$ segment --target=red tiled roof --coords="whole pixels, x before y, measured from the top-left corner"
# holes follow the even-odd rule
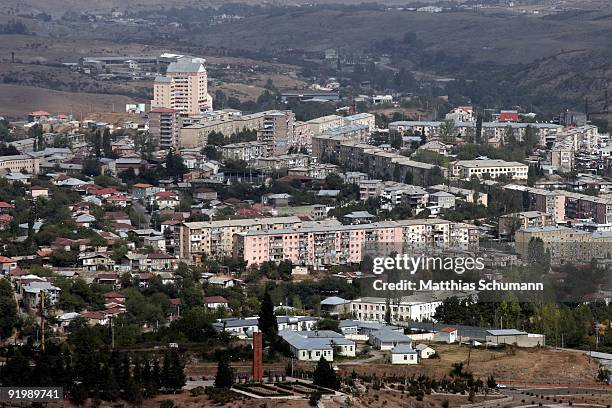
[[[110,201],[128,201],[129,199],[127,196],[119,194],[115,195],[112,195],[105,200]]]
[[[176,112],[176,110],[171,108],[158,107],[160,108],[155,108],[150,110],[150,113],[172,113]]]
[[[101,195],[114,194],[118,193],[118,190],[114,188],[110,187],[106,188],[104,188],[89,190],[90,194],[97,195]]]
[[[103,312],[97,311],[86,311],[88,312],[83,312],[82,311],[81,316],[87,319],[94,320],[102,320],[106,318],[106,316]]]
[[[50,114],[48,112],[44,111],[34,111],[29,114],[32,116],[49,116]]]
[[[174,256],[168,254],[160,253],[150,253],[152,254],[148,254],[147,257],[149,259],[174,259]]]
[[[159,192],[155,193],[155,196],[158,197],[178,197],[178,195],[176,192],[170,191],[162,191],[164,192]]]
[[[501,111],[498,120],[500,122],[518,122],[519,120],[518,112],[514,111]]]
[[[126,298],[126,295],[120,293],[115,291],[111,291],[104,294],[105,299],[111,299]]]
[[[451,333],[457,331],[457,329],[452,327],[444,327],[439,330],[440,332]]]
[[[204,302],[205,304],[218,303],[227,303],[227,301],[224,297],[220,296],[212,296],[210,297],[204,297]]]
[[[0,201],[0,209],[13,209],[14,207],[14,205],[8,203],[3,201]]]
[[[47,257],[53,254],[53,249],[49,248],[41,248],[36,251],[37,256],[42,257]]]
[[[13,220],[13,217],[11,215],[7,214],[0,214],[0,223],[8,224],[9,223]]]
[[[108,279],[117,279],[117,274],[115,273],[104,273],[104,272],[96,275],[96,279],[100,280],[101,279],[107,280]]]
[[[116,211],[112,212],[109,212],[105,213],[105,218],[111,220],[124,220],[129,219],[129,215],[126,213],[122,211]]]
[[[12,258],[3,256],[0,256],[0,262],[3,263],[12,263],[16,261]]]

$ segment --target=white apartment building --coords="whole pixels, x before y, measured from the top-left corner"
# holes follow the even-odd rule
[[[13,155],[9,156],[4,156],[0,157],[0,170],[7,170],[10,172],[20,173],[22,170],[32,174],[38,174],[40,166],[40,159],[32,157],[28,155]]]
[[[268,148],[265,143],[257,141],[252,141],[250,142],[233,143],[221,147],[222,156],[224,160],[241,160],[251,164],[255,163],[257,159],[268,156]]]
[[[452,166],[452,175],[468,181],[473,176],[483,178],[486,173],[491,179],[495,179],[501,176],[508,176],[513,179],[518,180],[526,180],[528,176],[528,165],[517,162],[508,162],[501,160],[494,160],[489,159],[485,160],[464,160],[455,162]]]
[[[406,321],[420,321],[433,320],[437,308],[442,304],[442,300],[437,300],[433,293],[430,300],[423,300],[422,294],[419,295],[407,296],[400,299],[393,299],[389,300],[389,306],[387,306],[387,299],[380,297],[364,297],[357,299],[351,301],[350,310],[357,320],[385,322],[386,308],[391,307],[391,322]]]

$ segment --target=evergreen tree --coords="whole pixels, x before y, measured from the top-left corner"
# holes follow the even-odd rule
[[[477,116],[476,123],[475,142],[477,144],[481,144],[483,141],[482,129],[483,119],[481,115],[480,114]]]
[[[490,375],[487,379],[487,387],[492,389],[497,387],[497,385],[496,381],[493,376],[494,375]]]
[[[12,287],[10,281],[5,278],[0,279],[0,338],[4,339],[12,335],[14,329],[19,322],[17,311],[17,307]]]
[[[159,363],[159,360],[155,359],[153,365],[152,372],[151,370],[151,375],[152,383],[155,384],[155,389],[158,390],[162,388],[161,374],[162,370]]]
[[[313,384],[319,386],[336,390],[340,389],[340,382],[337,376],[330,363],[322,356],[321,356],[313,375]]]
[[[260,309],[258,325],[259,329],[263,334],[264,340],[269,342],[274,343],[278,334],[278,327],[276,317],[274,313],[274,306],[270,295],[267,289],[264,294]]]
[[[130,379],[124,387],[124,399],[128,402],[134,405],[138,406],[142,404],[143,400],[142,389],[141,384],[137,383],[134,379]]]
[[[222,358],[218,363],[217,373],[216,373],[214,385],[215,388],[221,388],[230,389],[234,382],[234,376],[233,371],[227,361]]]
[[[387,324],[391,324],[391,319],[392,315],[391,314],[391,309],[390,300],[387,296],[386,302],[385,313],[385,321]]]
[[[167,176],[172,177],[176,183],[184,177],[182,176],[188,171],[183,161],[182,157],[175,153],[174,149],[171,148],[168,153],[166,157],[165,163],[166,167],[166,172]]]
[[[180,359],[177,351],[173,350],[165,355],[162,370],[162,378],[161,380],[166,390],[175,392],[181,389],[186,384],[186,378],[184,372],[184,366]]]
[[[106,365],[103,371],[102,390],[102,399],[109,401],[114,401],[120,397],[120,388],[117,382],[114,371],[112,366]]]
[[[28,357],[24,356],[18,349],[13,357],[8,358],[5,364],[1,369],[0,374],[1,372],[2,384],[4,386],[28,386],[30,381],[31,373],[30,361]]]
[[[127,353],[125,353],[122,359],[118,369],[118,373],[117,377],[120,384],[126,384],[129,380],[131,376],[130,369],[130,361],[129,357]]]

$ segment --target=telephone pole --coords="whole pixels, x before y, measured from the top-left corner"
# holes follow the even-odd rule
[[[45,304],[45,293],[46,292],[42,291],[40,293],[41,297],[40,302],[41,302],[40,306],[41,328],[41,344],[40,348],[43,353],[45,350],[45,308],[44,310]]]
[[[111,314],[109,317],[109,322],[111,334],[111,350],[114,350],[115,342],[114,330],[113,321],[113,317]]]

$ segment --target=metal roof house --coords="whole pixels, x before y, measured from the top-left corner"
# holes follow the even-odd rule
[[[392,330],[384,329],[370,333],[369,338],[369,343],[374,347],[379,350],[391,350],[395,347],[401,344],[405,345],[412,346],[412,340],[407,336],[402,333]]]
[[[400,344],[391,349],[391,363],[396,365],[403,364],[418,364],[418,352],[411,347],[410,345],[406,344]]]

